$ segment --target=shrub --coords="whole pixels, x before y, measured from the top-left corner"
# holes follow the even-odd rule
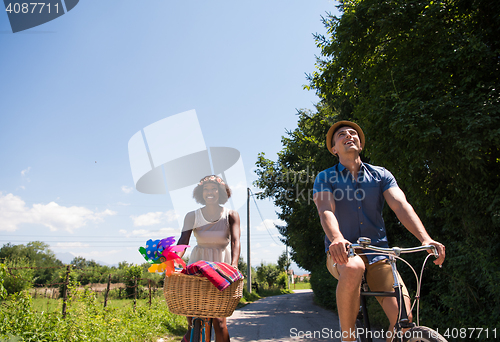
[[[8,294],[13,294],[32,287],[33,281],[34,269],[29,267],[33,266],[27,259],[23,258],[15,258],[11,259],[6,259],[5,264],[8,269],[3,282],[3,285],[7,291]]]

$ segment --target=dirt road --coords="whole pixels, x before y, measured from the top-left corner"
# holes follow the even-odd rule
[[[228,327],[232,342],[245,342],[249,341],[270,342],[301,341],[307,342],[326,341],[339,341],[339,323],[337,315],[314,304],[312,290],[300,290],[293,294],[282,295],[264,298],[235,311],[228,320]],[[374,339],[374,342],[381,342],[384,340]]]

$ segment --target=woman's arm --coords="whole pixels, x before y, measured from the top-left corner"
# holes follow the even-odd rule
[[[193,230],[195,217],[194,212],[190,212],[185,216],[184,223],[184,224],[181,235],[178,241],[178,245],[188,245],[192,231]],[[183,251],[177,253],[181,258],[185,253],[185,248]]]
[[[240,228],[240,219],[239,215],[235,210],[231,210],[229,214],[229,224],[231,240],[231,265],[236,268],[238,267],[238,263],[240,254],[240,237],[241,233]]]

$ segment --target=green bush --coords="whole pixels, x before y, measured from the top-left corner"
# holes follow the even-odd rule
[[[257,300],[261,298],[257,293],[252,291],[250,294],[245,287],[243,290],[243,294],[242,301],[245,302],[252,302]]]
[[[68,284],[66,284],[67,271],[68,270],[64,268],[60,270],[58,277],[58,281],[59,297],[63,299],[64,293],[64,291],[69,288],[74,288],[80,285],[78,281],[78,273],[73,270],[70,271],[68,278]]]
[[[0,263],[0,299],[2,299],[7,295],[7,291],[4,286],[5,277],[7,276],[8,271],[6,265]]]
[[[9,269],[6,274],[4,280],[3,285],[7,291],[8,294],[13,294],[32,287],[34,273],[34,269],[32,268],[33,264],[29,262],[26,258],[14,258],[10,259],[6,259],[5,262],[6,267]]]
[[[329,272],[326,267],[326,264],[316,266],[313,270],[312,269],[310,280],[311,287],[314,293],[314,299],[316,303],[326,308],[336,311],[336,291],[337,281]]]
[[[286,289],[287,289],[288,283],[288,277],[286,273],[287,272],[281,272],[278,277],[276,283],[276,284],[279,288]]]
[[[127,298],[131,299],[135,297],[134,296],[135,281],[137,278],[137,287],[139,284],[139,280],[141,277],[143,273],[143,267],[140,265],[131,265],[126,268],[126,273],[127,281],[125,282],[126,286],[126,292]],[[138,291],[136,292],[139,292],[139,288]]]

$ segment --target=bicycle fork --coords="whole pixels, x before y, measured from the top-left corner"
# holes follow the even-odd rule
[[[403,329],[408,329],[412,328],[416,325],[411,322],[408,316],[408,309],[406,305],[406,301],[404,300],[404,296],[402,292],[402,285],[399,280],[398,274],[395,266],[396,260],[393,256],[389,256],[389,263],[391,266],[392,271],[394,280],[393,286],[397,303],[397,307],[399,308],[398,319],[394,328],[396,332],[401,331],[402,333]]]

